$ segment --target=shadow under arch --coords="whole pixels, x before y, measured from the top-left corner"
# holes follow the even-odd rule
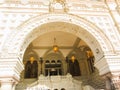
[[[103,52],[105,53],[107,51],[111,51],[113,50],[112,46],[107,37],[103,34],[102,30],[92,23],[85,19],[81,17],[76,16],[68,14],[44,14],[46,15],[37,16],[30,19],[22,24],[18,27],[16,28],[15,32],[13,32],[9,40],[4,46],[4,47],[8,47],[8,52],[14,53],[18,53],[19,56],[21,60],[23,59],[23,55],[26,49],[31,42],[39,36],[45,33],[47,33],[51,32],[50,29],[45,29],[47,28],[41,29],[40,28],[41,26],[45,24],[48,25],[48,23],[57,23],[55,22],[61,23],[61,21],[65,25],[69,24],[69,27],[71,24],[74,28],[69,29],[65,28],[64,30],[54,30],[57,31],[61,31],[71,33],[83,39],[89,45],[93,52],[97,60],[103,56]],[[96,50],[100,51],[99,52],[99,57],[98,54]],[[81,35],[85,35],[83,36],[81,37]],[[63,28],[62,25],[61,28]],[[14,47],[12,46],[15,45]],[[53,29],[52,31],[54,31]],[[96,46],[98,47],[95,47]]]

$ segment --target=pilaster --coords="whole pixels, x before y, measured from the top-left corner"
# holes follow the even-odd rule
[[[104,77],[106,81],[106,90],[120,90],[120,59],[119,61],[120,56],[118,55],[106,55],[102,58],[100,59],[102,60],[97,61],[95,64],[95,65],[99,70],[100,75]]]
[[[0,90],[15,90],[15,87],[17,83],[13,80],[11,79],[10,81],[10,78],[8,78],[4,80],[1,80],[1,86]]]
[[[1,90],[14,90],[17,83],[19,82],[20,78],[20,74],[23,69],[23,65],[21,61],[22,60],[18,60],[20,59],[15,57],[11,57],[9,56],[8,58],[6,54],[6,57],[0,57],[0,76]]]

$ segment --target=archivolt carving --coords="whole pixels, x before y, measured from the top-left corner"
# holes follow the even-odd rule
[[[4,48],[7,48],[9,54],[10,53],[17,53],[21,55],[21,59],[23,55],[25,50],[32,40],[33,40],[39,36],[45,33],[51,32],[50,29],[41,29],[39,28],[43,26],[42,25],[49,23],[57,22],[61,22],[69,24],[76,28],[67,29],[66,27],[64,30],[61,30],[60,31],[71,33],[79,37],[85,41],[86,41],[89,46],[90,46],[93,51],[93,52],[96,56],[97,57],[96,49],[100,49],[98,50],[101,52],[101,56],[103,54],[102,52],[106,52],[113,49],[109,41],[106,37],[101,31],[100,29],[90,22],[86,20],[83,18],[72,15],[64,14],[45,14],[47,15],[37,16],[33,18],[32,18],[21,25],[17,28],[16,29],[12,34],[8,41],[4,46]],[[58,31],[60,30],[59,29],[53,30],[52,31]],[[81,35],[84,34],[84,35],[82,38]],[[99,54],[100,57],[100,53]]]

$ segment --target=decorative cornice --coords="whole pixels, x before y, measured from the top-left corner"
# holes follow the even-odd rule
[[[20,2],[22,1],[7,0],[6,2],[5,0],[3,4],[0,4],[0,7],[2,11],[4,11],[2,10],[8,11],[12,9],[12,12],[18,12],[18,11],[13,9],[19,9],[19,11],[20,13],[20,9],[27,10],[34,10],[34,12],[49,12],[50,9],[51,11],[53,7],[53,10],[55,7],[52,6],[54,6],[55,3],[53,2],[54,3],[46,2],[49,4],[45,5],[44,1],[38,0],[40,1],[36,0],[27,2],[29,3],[23,4]],[[106,6],[104,2],[97,2],[97,3],[94,1],[89,1],[89,4],[84,1],[81,1],[77,2],[65,2],[62,4],[64,8],[63,9],[65,10],[62,10],[68,13],[70,12],[74,12],[73,11],[77,13],[79,11],[86,12],[86,10],[91,12],[91,11],[95,12],[93,11],[97,12],[101,11],[103,12],[104,10],[104,12],[108,11]]]

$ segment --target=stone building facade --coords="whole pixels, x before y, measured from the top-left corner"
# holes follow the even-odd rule
[[[85,41],[90,48],[93,53],[95,58],[94,65],[97,69],[99,72],[99,76],[104,79],[106,83],[106,87],[103,89],[109,90],[113,90],[112,88],[113,86],[115,90],[120,90],[120,0],[25,0],[27,1],[21,0],[0,0],[0,84],[1,90],[15,90],[16,85],[20,84],[21,78],[21,74],[25,68],[24,63],[24,56],[26,51],[29,46],[30,48],[30,43],[37,38],[47,33],[59,31],[71,34]],[[42,57],[43,57],[43,54],[38,55]],[[65,53],[63,53],[65,58],[66,57]],[[64,40],[64,37],[60,37],[63,38]]]

